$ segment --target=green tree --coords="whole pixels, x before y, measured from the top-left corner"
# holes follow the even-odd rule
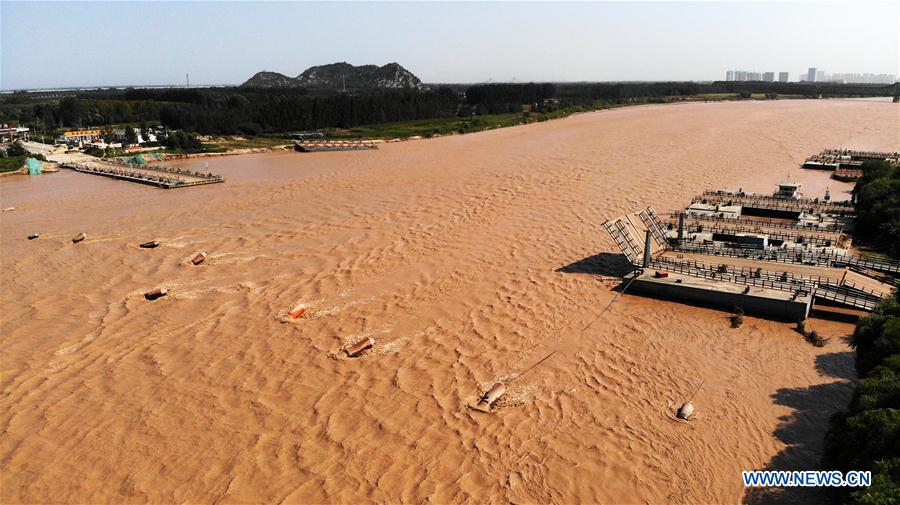
[[[138,144],[138,135],[133,127],[125,127],[125,145],[134,145]]]
[[[24,148],[20,143],[17,142],[10,145],[6,148],[6,152],[9,157],[14,157],[23,156],[27,154],[27,152]]]

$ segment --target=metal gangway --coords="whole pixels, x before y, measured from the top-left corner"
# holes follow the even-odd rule
[[[604,226],[619,248],[632,265],[639,266],[643,264],[643,259],[646,234],[649,230],[652,241],[648,243],[651,254],[664,251],[668,244],[663,224],[650,206],[636,215],[628,214],[606,221]]]
[[[861,292],[853,288],[841,285],[824,284],[816,287],[813,294],[815,298],[830,301],[839,304],[868,311],[872,311],[876,309],[882,298],[876,296]]]
[[[640,212],[639,216],[641,220],[650,232],[657,244],[663,247],[667,246],[668,242],[663,224],[656,214],[652,207],[648,207]]]
[[[631,264],[636,265],[640,264],[641,250],[637,245],[631,235],[625,227],[621,220],[606,221],[604,224],[608,232]]]

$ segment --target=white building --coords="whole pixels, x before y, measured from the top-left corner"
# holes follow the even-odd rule
[[[133,130],[137,139],[137,145],[143,144],[149,142],[157,142],[157,136],[148,129],[148,138],[144,139],[142,134],[139,128],[133,128]],[[114,139],[123,142],[126,140],[126,130],[124,129],[113,130],[113,135]]]
[[[30,128],[7,124],[2,124],[0,127],[0,142],[9,142],[20,139],[28,141],[28,139]]]

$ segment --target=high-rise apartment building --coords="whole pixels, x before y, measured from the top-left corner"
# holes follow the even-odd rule
[[[807,81],[814,82],[816,81],[817,74],[817,70],[815,67],[811,67],[808,69],[807,76]]]
[[[762,80],[766,82],[774,82],[774,76],[775,76],[774,72],[764,72],[763,74],[763,78]]]
[[[778,78],[778,82],[788,82],[789,80],[789,73],[787,72],[779,72]]]

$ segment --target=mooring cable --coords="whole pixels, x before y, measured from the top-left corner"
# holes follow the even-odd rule
[[[598,315],[594,320],[593,320],[579,332],[579,336],[583,335],[585,331],[591,327],[613,304],[622,293],[623,295],[636,277],[632,277],[621,291],[617,293]],[[559,349],[553,351],[549,354],[531,366],[521,373],[516,375],[513,379],[509,379],[507,383],[520,378],[525,374],[538,366],[555,354]]]
[[[632,277],[626,285],[620,292],[616,294],[606,307],[598,314],[598,316],[582,329],[580,333],[582,334],[588,329],[596,322],[597,322],[604,313],[608,310],[621,294],[625,294],[624,293],[635,279],[637,277]]]
[[[555,354],[559,350],[554,350],[546,356],[537,362],[521,373],[516,375],[514,378],[508,380],[507,383],[512,382],[512,381],[520,378],[527,373],[548,359]]]

